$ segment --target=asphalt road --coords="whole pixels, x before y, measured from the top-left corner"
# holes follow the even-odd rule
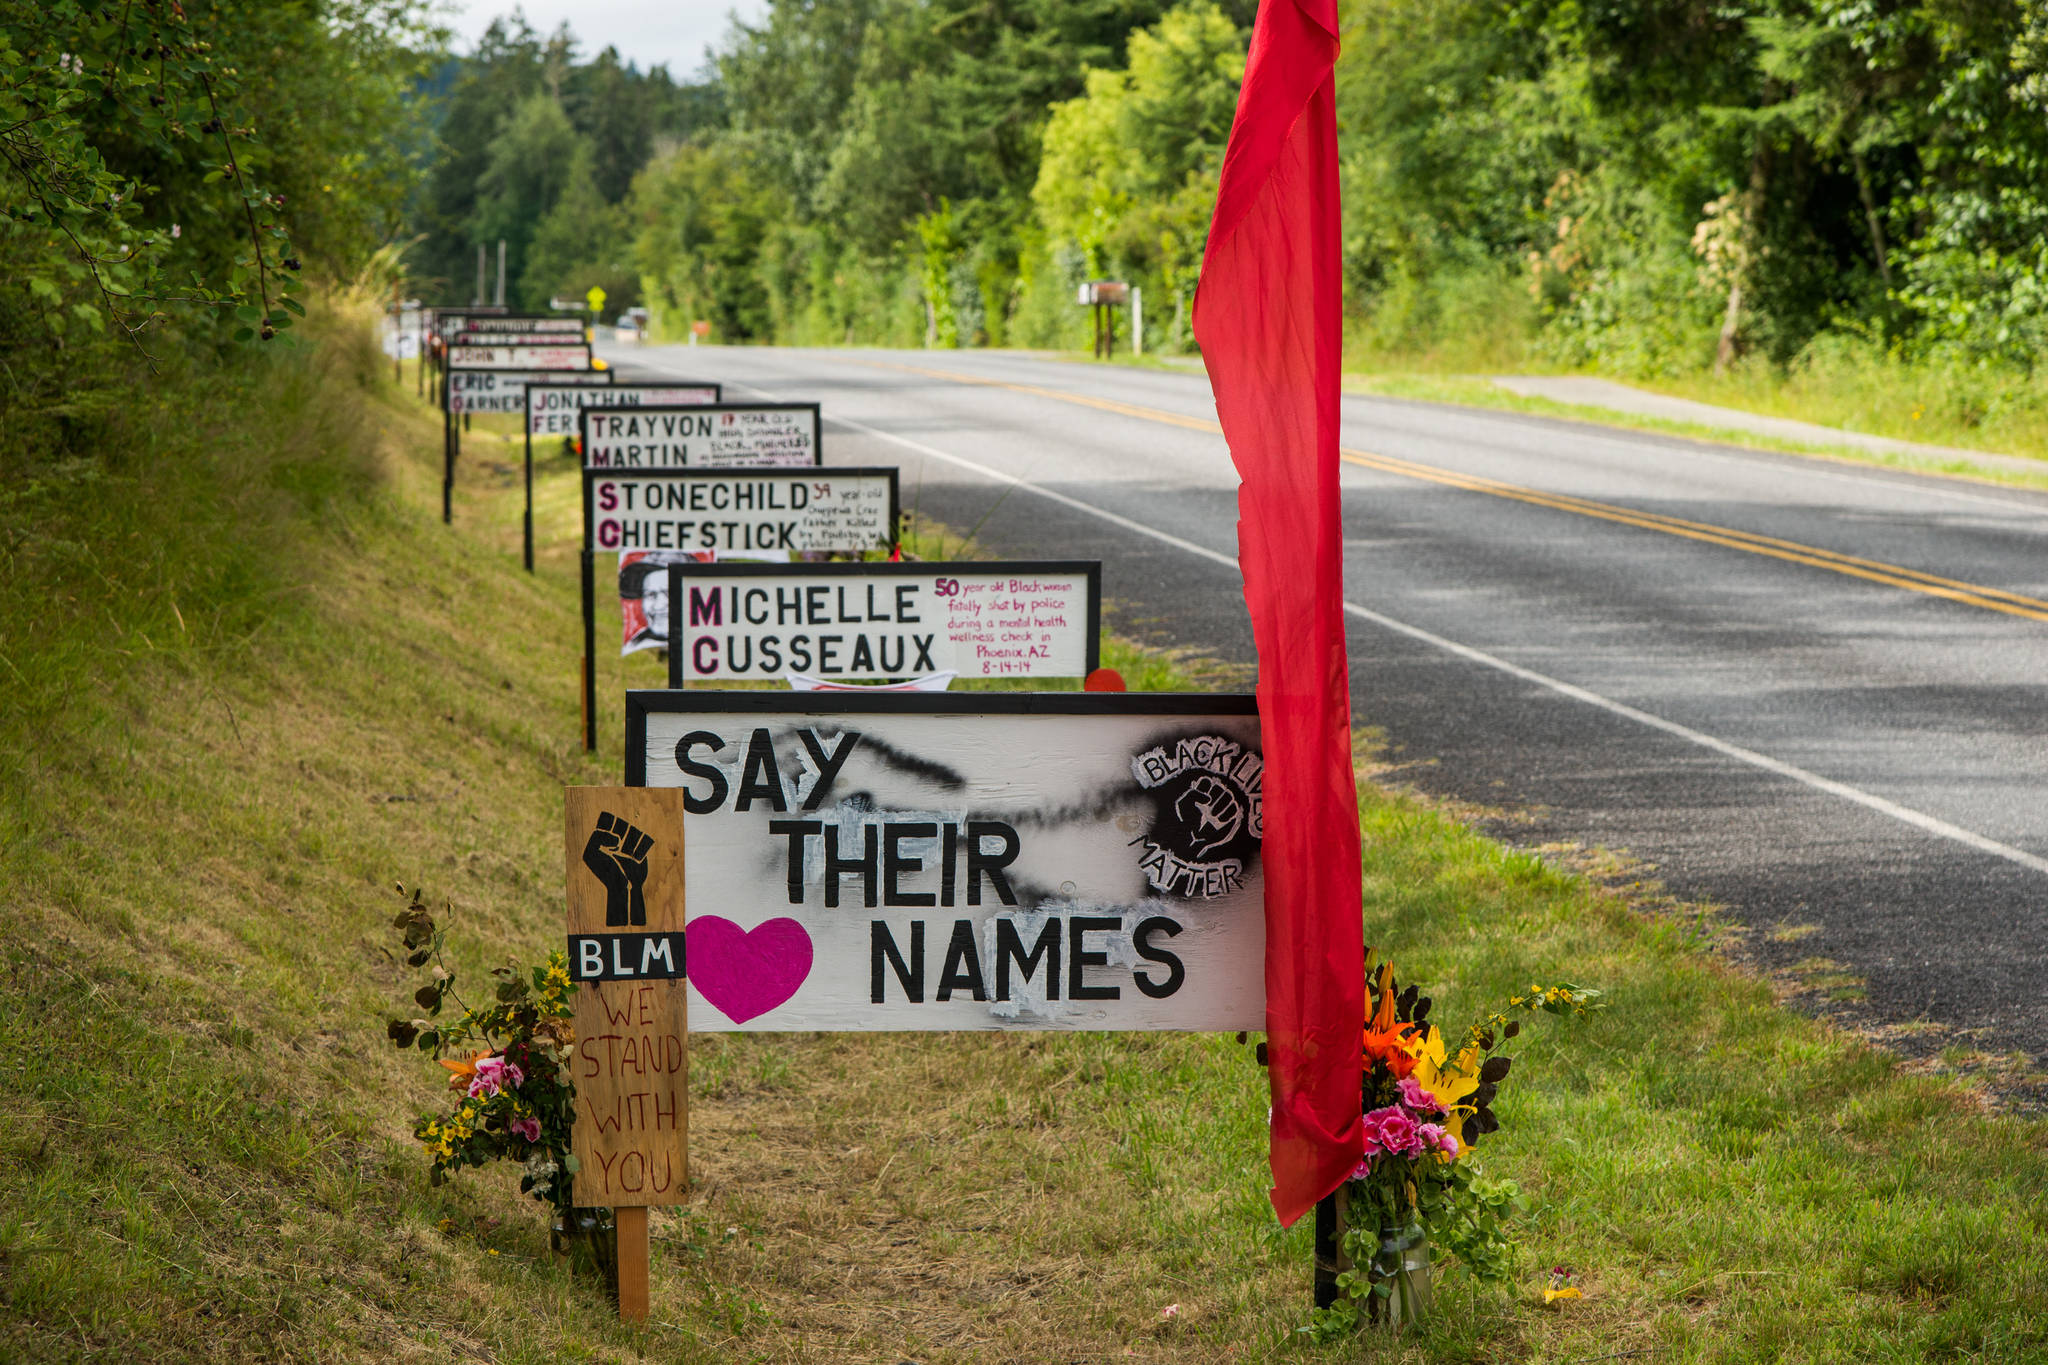
[[[1906,1028],[1893,1041],[1911,1052],[1954,1046],[2048,1058],[2048,495],[1509,414],[1359,397],[1344,400],[1345,573],[1355,714],[1384,733],[1403,782],[1508,813],[1493,831],[1523,846],[1559,840],[1628,851],[1683,898],[1714,901],[1752,930],[1747,950],[1772,969],[1829,959],[1863,982],[1864,1001],[1806,997],[1807,1006]],[[904,500],[1006,555],[1101,558],[1112,624],[1248,664],[1253,653],[1235,565],[1235,478],[1203,376],[1003,354],[672,347],[616,351],[624,368],[727,383],[729,397],[822,401],[829,464],[899,464]]]

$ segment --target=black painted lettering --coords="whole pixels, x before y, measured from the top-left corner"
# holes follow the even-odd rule
[[[910,957],[907,966],[886,921],[871,921],[871,1001],[876,1004],[884,1003],[886,979],[884,969],[885,961],[894,972],[907,1000],[912,1003],[922,1003],[924,998],[923,979],[925,951],[925,923],[915,920],[910,927]]]
[[[871,824],[862,825],[864,854],[855,858],[841,857],[838,839],[840,828],[837,824],[826,824],[823,830],[825,857],[824,880],[824,903],[827,908],[835,908],[839,905],[840,877],[849,871],[863,875],[864,907],[873,908],[878,904],[878,828]]]
[[[1073,1001],[1090,1000],[1116,1000],[1120,998],[1120,988],[1116,986],[1088,986],[1084,974],[1086,968],[1107,966],[1109,958],[1107,952],[1094,952],[1086,950],[1085,935],[1091,932],[1111,932],[1121,929],[1121,917],[1076,916],[1068,920],[1068,998]]]
[[[978,946],[973,923],[967,920],[956,920],[948,946],[936,992],[935,999],[940,1002],[949,1001],[955,989],[971,990],[973,999],[980,1002],[987,999],[986,986],[979,958]]]
[[[1059,1000],[1061,919],[1050,915],[1027,957],[1014,920],[1005,917],[996,921],[996,998],[998,1002],[1011,1000],[1010,969],[1013,962],[1019,968],[1022,981],[1029,983],[1042,960],[1046,963],[1045,998],[1049,1001]]]
[[[752,732],[737,794],[734,809],[739,812],[749,811],[754,797],[765,798],[772,809],[780,813],[787,810],[786,799],[768,730],[764,727],[756,727]]]
[[[684,801],[686,812],[693,814],[707,814],[717,810],[724,804],[728,793],[727,781],[723,772],[712,765],[695,761],[689,754],[694,747],[705,747],[715,754],[725,748],[724,739],[711,732],[699,730],[685,735],[676,743],[675,756],[678,766],[686,775],[705,779],[711,784],[708,795],[699,797],[686,787]]]
[[[770,820],[769,829],[771,836],[779,835],[787,837],[786,874],[787,893],[790,904],[803,904],[805,896],[805,862],[808,838],[818,835],[822,827],[821,822],[814,820]]]
[[[930,892],[907,892],[900,889],[899,877],[905,873],[914,874],[923,870],[923,859],[904,855],[900,846],[903,839],[933,838],[938,834],[938,824],[930,822],[890,823],[884,826],[883,904],[888,906],[927,907],[936,906],[936,895]]]
[[[836,748],[828,752],[815,732],[807,728],[799,732],[799,737],[819,771],[811,791],[802,804],[804,810],[814,810],[823,802],[840,770],[852,754],[860,739],[860,731],[842,731]],[[764,642],[764,659],[768,645]]]
[[[1133,972],[1134,982],[1145,995],[1154,999],[1166,998],[1177,992],[1185,981],[1185,970],[1181,959],[1171,952],[1152,946],[1148,940],[1154,932],[1163,932],[1169,937],[1178,936],[1183,927],[1172,919],[1162,916],[1153,916],[1142,921],[1133,932],[1133,943],[1138,955],[1147,961],[1163,965],[1169,974],[1163,983],[1156,982],[1144,971]]]
[[[1020,854],[1021,843],[1016,830],[1008,823],[996,821],[970,821],[967,826],[967,905],[980,906],[982,880],[985,875],[1003,904],[1015,906],[1018,902],[1003,870]],[[984,849],[982,841],[993,838],[1002,841],[1001,849],[992,853]]]

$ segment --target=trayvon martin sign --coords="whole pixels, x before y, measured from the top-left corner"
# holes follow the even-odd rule
[[[628,693],[627,784],[683,788],[690,1028],[694,1031],[1070,1029],[1227,1031],[1263,1027],[1262,760],[1253,698],[1237,695],[1106,693],[827,694],[669,691]]]

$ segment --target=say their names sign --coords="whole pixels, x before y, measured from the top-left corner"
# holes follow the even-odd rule
[[[898,512],[896,468],[821,468],[797,469],[613,469],[585,471],[586,545],[595,551],[672,550],[743,552],[859,551],[893,544]],[[597,410],[583,409],[586,420]]]
[[[600,389],[577,386],[558,386],[554,381],[528,384],[526,402],[527,428],[529,436],[571,436],[579,433],[578,412],[585,406],[647,407],[656,406],[691,406],[719,403],[722,388],[716,383],[670,385],[616,384]]]
[[[684,815],[680,794],[644,788],[571,788],[566,789],[567,955],[577,990],[572,998],[575,1041],[570,1064],[575,1093],[571,1148],[577,1162],[574,1180],[579,1203],[617,1207],[682,1203],[687,1183],[687,1070]]]
[[[584,371],[592,368],[589,347],[579,344],[543,345],[504,345],[476,344],[464,341],[450,341],[446,364],[451,368],[547,371]]]
[[[615,410],[587,408],[580,413],[585,468],[720,466],[761,468],[813,466],[821,462],[819,404],[715,405],[684,408],[641,407]]]
[[[857,682],[951,670],[963,677],[1081,678],[1099,663],[1100,564],[1096,562],[903,562],[899,563],[783,564],[674,563],[669,566],[670,686],[692,681],[775,680],[790,671]]]
[[[553,384],[571,385],[596,391],[608,388],[613,382],[614,372],[590,370],[571,372],[454,369],[447,376],[448,409],[452,412],[487,413],[518,413],[524,410],[528,385],[543,379]]]
[[[682,791],[685,871],[694,907],[686,932],[689,1015],[694,1031],[1094,1029],[1230,1031],[1263,1027],[1262,751],[1254,699],[1246,695],[1109,693],[798,694],[748,691],[628,692],[627,783]]]

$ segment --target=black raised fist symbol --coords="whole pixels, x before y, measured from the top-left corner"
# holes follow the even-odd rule
[[[1174,814],[1185,832],[1187,847],[1184,855],[1192,860],[1204,858],[1231,842],[1242,829],[1245,813],[1243,801],[1229,785],[1211,774],[1199,774],[1174,803]]]
[[[602,811],[583,852],[583,862],[607,890],[606,926],[643,925],[647,922],[643,887],[648,873],[647,855],[653,844],[652,838],[613,813]]]

